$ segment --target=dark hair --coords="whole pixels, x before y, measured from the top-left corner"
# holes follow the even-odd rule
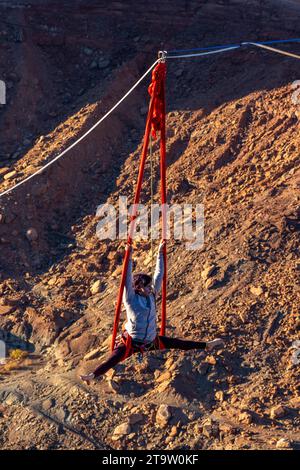
[[[149,285],[152,281],[152,280],[151,276],[145,273],[137,273],[133,275],[133,286],[134,290],[138,290],[139,289],[141,284],[145,287]]]

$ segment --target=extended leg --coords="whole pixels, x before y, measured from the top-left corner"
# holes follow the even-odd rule
[[[166,349],[171,349],[190,350],[194,349],[201,350],[205,349],[211,351],[217,347],[222,347],[224,344],[223,340],[219,338],[206,342],[201,342],[188,340],[184,340],[176,338],[172,338],[163,336],[159,336],[159,340]]]
[[[107,359],[106,361],[105,361],[96,368],[94,372],[94,376],[95,378],[106,373],[107,371],[117,365],[122,359],[125,353],[126,349],[125,345],[121,344],[120,344],[113,350],[111,354]]]
[[[123,358],[126,351],[126,347],[125,345],[121,343],[114,349],[109,357],[102,363],[96,368],[94,372],[87,375],[81,375],[81,379],[89,384],[92,380],[104,374],[109,370],[119,363],[122,359]]]
[[[159,336],[159,339],[162,343],[166,349],[177,349],[184,350],[201,349],[205,349],[207,344],[206,342],[202,342],[187,340],[183,340],[178,338],[174,338],[163,336]]]

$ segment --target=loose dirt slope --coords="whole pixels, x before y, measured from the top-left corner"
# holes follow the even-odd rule
[[[203,60],[168,62],[168,195],[170,203],[204,203],[205,213],[205,242],[202,250],[187,251],[184,243],[169,242],[168,334],[200,339],[221,336],[226,344],[225,350],[214,354],[170,352],[150,354],[140,363],[133,357],[89,389],[78,382],[78,372],[93,369],[107,349],[121,269],[123,243],[97,240],[95,210],[101,202],[117,202],[120,195],[132,197],[138,169],[147,100],[146,83],[95,132],[49,171],[1,201],[0,228],[1,297],[0,331],[10,347],[12,357],[0,372],[0,446],[5,449],[87,448],[240,449],[299,447],[299,371],[292,344],[299,338],[299,181],[299,108],[292,100],[292,83],[299,78],[299,61],[249,49]],[[96,121],[120,97],[154,59],[158,48],[183,48],[240,41],[300,36],[295,10],[280,9],[279,2],[237,1],[165,2],[149,7],[140,2],[138,9],[127,2],[113,2],[108,10],[101,2],[74,2],[74,8],[48,1],[15,8],[2,6],[1,47],[3,54],[0,73],[8,84],[8,104],[0,109],[1,137],[1,190],[22,179],[58,153]],[[138,269],[150,269],[149,244],[142,242],[136,244],[135,257]],[[158,151],[155,143],[155,198],[158,202]],[[142,200],[149,201],[149,166]],[[101,281],[96,293],[90,291],[97,279]],[[15,349],[30,349],[25,358]],[[66,10],[57,20],[57,8]],[[289,46],[300,54],[299,45]]]

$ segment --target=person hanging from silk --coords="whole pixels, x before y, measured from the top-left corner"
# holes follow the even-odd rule
[[[142,353],[155,350],[174,349],[185,350],[205,350],[210,351],[216,347],[222,346],[223,342],[220,338],[208,342],[186,340],[164,336],[157,334],[157,321],[156,298],[161,288],[164,272],[164,262],[163,249],[166,241],[161,241],[159,248],[157,258],[155,271],[153,277],[145,273],[140,273],[132,274],[132,246],[128,244],[126,248],[130,253],[123,296],[123,303],[125,307],[127,320],[125,327],[115,347],[107,359],[102,362],[93,372],[86,375],[81,375],[82,380],[88,383],[98,378],[122,361],[136,353]]]
[[[163,239],[159,247],[155,272],[153,278],[145,273],[132,274],[132,238],[136,216],[136,212],[131,215],[131,222],[124,260],[120,288],[116,306],[112,338],[112,348],[110,356],[95,369],[92,373],[80,376],[82,380],[88,383],[104,374],[115,365],[136,353],[141,353],[156,349],[179,349],[183,350],[200,349],[206,349],[210,351],[223,343],[219,338],[208,342],[184,340],[165,336],[166,318],[166,283],[167,279],[166,252],[166,218],[163,210],[162,217],[162,235]],[[151,83],[148,90],[151,97],[149,106],[138,178],[134,201],[134,208],[139,202],[149,141],[150,131],[153,138],[160,132],[160,160],[161,182],[161,199],[162,205],[166,205],[166,144],[165,121],[166,117],[165,100],[165,89],[166,67],[165,61],[161,59],[153,71]],[[126,309],[127,322],[119,341],[116,341],[121,309],[122,300]],[[156,297],[162,286],[162,313],[160,334],[157,333],[157,320]]]

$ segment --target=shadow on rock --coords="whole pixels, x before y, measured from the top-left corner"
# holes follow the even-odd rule
[[[0,341],[3,341],[5,344],[7,349],[18,349],[31,353],[35,352],[35,348],[34,344],[19,337],[5,330],[1,329],[0,330]]]

